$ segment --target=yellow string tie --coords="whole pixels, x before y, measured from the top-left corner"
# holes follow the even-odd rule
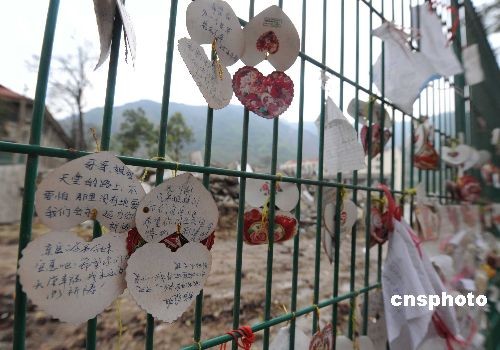
[[[344,207],[344,199],[346,198],[347,192],[344,186],[342,186],[339,188],[340,194],[339,192],[340,198],[340,203],[341,207],[339,208],[343,209]]]
[[[351,307],[353,308],[352,313],[352,318],[351,323],[352,321],[353,337],[353,349],[355,350],[359,350],[359,343],[357,333],[357,312],[358,308],[357,303],[357,293],[352,300],[353,300],[353,304]]]
[[[202,346],[201,341],[197,341],[197,343],[195,340],[195,344],[198,346],[198,350],[202,350]]]
[[[177,175],[177,173],[179,169],[179,164],[180,166],[179,162],[176,162],[176,167],[173,171],[173,177],[176,177]]]
[[[97,217],[97,212],[98,214],[97,208],[96,210],[95,208],[91,210],[89,218],[90,218],[90,219],[95,221]]]
[[[94,128],[90,128],[90,130],[96,146],[96,152],[100,152],[100,149],[99,140],[97,136],[96,129]]]
[[[264,204],[262,211],[261,223],[261,227],[264,227],[266,224],[268,220],[269,207],[270,203],[270,197],[268,196]]]
[[[120,300],[118,297],[115,302],[116,318],[117,316],[118,330],[117,349],[121,349],[121,339],[123,331],[123,326],[121,317],[120,304]]]
[[[321,329],[320,324],[320,310],[317,304],[313,304],[313,308],[314,307],[317,318],[318,331],[319,333]]]
[[[223,72],[223,67],[217,54],[216,49],[216,39],[213,39],[212,44],[212,59],[214,63],[216,70],[218,74],[219,79],[222,80],[223,78],[224,70]]]
[[[150,168],[146,167],[143,174],[140,179],[141,182],[145,182],[146,179],[148,174],[149,174],[149,169]],[[167,159],[164,157],[156,156],[151,158],[150,159],[150,160],[159,161],[159,160],[164,161]]]

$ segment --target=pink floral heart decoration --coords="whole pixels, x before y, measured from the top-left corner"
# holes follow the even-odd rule
[[[283,72],[276,71],[270,74],[266,77],[255,68],[250,66],[246,66],[241,68],[234,74],[232,83],[235,94],[242,104],[251,111],[260,116],[269,119],[275,118],[284,112],[290,105],[294,96],[294,84],[290,77]]]
[[[384,146],[388,142],[392,134],[388,129],[382,130],[381,124],[372,124],[372,132],[371,139],[372,137],[371,152],[371,157],[374,157],[380,153],[381,149],[380,141],[383,131],[384,137]],[[364,125],[361,131],[361,139],[365,153],[368,154],[368,126]]]

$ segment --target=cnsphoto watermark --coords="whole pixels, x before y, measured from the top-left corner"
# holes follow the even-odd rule
[[[445,292],[442,292],[441,296],[437,295],[393,295],[390,300],[392,306],[399,307],[399,306],[410,307],[428,307],[430,311],[439,306],[472,306],[485,306],[487,303],[487,297],[484,295],[478,295],[477,297],[472,293],[468,293],[467,296],[461,294],[457,295],[452,295]]]

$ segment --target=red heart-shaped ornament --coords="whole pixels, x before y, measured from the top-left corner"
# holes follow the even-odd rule
[[[371,146],[371,157],[374,157],[380,153],[381,149],[380,140],[381,142],[382,133],[383,131],[384,139],[384,146],[388,142],[392,134],[388,129],[382,129],[381,124],[372,124],[372,133],[371,137],[372,141]],[[368,153],[368,126],[364,125],[361,131],[361,139],[366,156]]]
[[[331,324],[329,324],[314,334],[310,341],[309,350],[330,350],[334,348],[334,343],[333,328]]]
[[[251,111],[260,116],[269,119],[275,118],[284,112],[290,105],[294,96],[294,84],[290,77],[283,72],[277,71],[270,74],[266,77],[255,68],[250,66],[246,66],[241,68],[234,74],[232,83],[234,92],[236,96],[243,105]]]
[[[439,165],[439,156],[432,144],[427,141],[421,148],[420,152],[414,154],[414,164],[418,169],[427,170],[436,170]]]
[[[268,242],[268,229],[269,221],[268,219],[262,220],[262,210],[260,209],[254,208],[244,213],[244,223],[243,238],[246,243],[253,245],[264,244]],[[297,224],[297,220],[292,215],[285,212],[281,212],[277,211],[275,214],[274,227],[274,241],[275,243],[287,240],[293,237],[297,232],[298,225]]]

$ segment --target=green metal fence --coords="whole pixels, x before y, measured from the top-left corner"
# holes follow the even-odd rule
[[[270,327],[290,322],[290,349],[294,348],[295,324],[296,318],[312,313],[312,332],[316,332],[319,323],[317,309],[330,308],[334,328],[338,319],[337,304],[343,300],[351,300],[350,321],[353,316],[354,297],[361,295],[364,299],[363,315],[367,316],[369,291],[380,286],[382,254],[381,247],[369,249],[370,210],[366,210],[365,223],[364,284],[356,287],[356,250],[359,231],[355,226],[351,232],[350,291],[339,296],[339,254],[341,247],[339,220],[335,223],[334,262],[332,266],[333,282],[331,297],[320,301],[320,269],[322,214],[322,190],[327,187],[344,188],[352,190],[352,201],[370,208],[373,195],[380,195],[380,190],[373,186],[374,182],[387,182],[395,195],[400,195],[420,181],[425,181],[428,192],[436,193],[443,203],[449,201],[444,188],[445,181],[453,177],[452,171],[442,166],[436,171],[415,171],[412,165],[413,145],[407,146],[413,130],[412,120],[424,114],[430,116],[435,127],[434,143],[438,149],[466,128],[463,96],[454,92],[453,84],[463,89],[463,76],[453,80],[435,80],[422,92],[415,115],[404,114],[385,98],[383,86],[380,96],[373,91],[372,64],[377,53],[383,46],[379,40],[372,40],[371,30],[387,19],[406,28],[419,26],[410,20],[409,7],[423,2],[415,0],[365,0],[313,1],[316,6],[314,16],[321,12],[322,33],[309,33],[306,28],[307,0],[279,1],[279,7],[302,7],[300,67],[300,79],[296,96],[299,102],[297,140],[298,138],[296,177],[277,175],[277,162],[279,125],[278,118],[268,122],[273,129],[272,157],[270,173],[247,173],[248,132],[250,115],[248,110],[244,111],[242,124],[241,171],[211,167],[212,129],[214,114],[212,109],[207,108],[204,165],[199,166],[120,156],[123,162],[130,165],[157,168],[157,185],[161,182],[165,168],[202,173],[204,186],[208,187],[210,174],[228,175],[241,178],[236,241],[236,258],[234,271],[233,328],[237,329],[240,325],[243,242],[243,215],[245,207],[246,178],[271,179],[269,221],[274,221],[275,184],[278,180],[297,184],[299,191],[303,185],[317,186],[317,204],[313,298],[312,305],[297,309],[300,233],[294,237],[292,264],[292,282],[289,312],[276,316],[271,314],[274,247],[270,224],[269,245],[260,247],[267,250],[267,262],[263,321],[252,325],[253,332],[263,332],[263,349],[269,348]],[[331,82],[338,83],[338,99],[340,108],[344,110],[344,99],[356,98],[356,113],[359,109],[359,100],[375,99],[390,111],[392,135],[390,159],[385,159],[382,151],[378,173],[372,170],[372,158],[368,157],[367,183],[359,184],[358,172],[353,172],[351,183],[344,183],[342,175],[338,174],[335,182],[323,177],[325,105],[326,91],[318,85],[317,103],[321,106],[319,136],[319,164],[317,178],[302,178],[302,152],[305,110],[304,105],[306,64],[315,69],[313,74],[323,71],[332,76]],[[50,0],[40,61],[29,144],[16,144],[0,141],[0,151],[27,154],[25,185],[19,240],[19,254],[30,240],[31,234],[38,161],[41,156],[75,159],[88,153],[40,146],[51,57],[60,0]],[[170,7],[158,151],[159,158],[165,156],[173,58],[178,0],[170,0]],[[101,150],[109,150],[121,31],[121,18],[115,18],[101,136]],[[186,335],[184,348],[193,350],[212,347],[232,340],[231,336],[223,334],[228,330],[220,329],[220,336],[209,339],[202,339],[203,290],[196,300],[193,334],[192,339]],[[15,305],[14,349],[25,349],[26,297],[17,278]],[[306,43],[312,35],[321,37],[321,57],[313,57],[306,52]],[[87,323],[87,349],[96,349],[97,317]],[[145,348],[152,349],[154,336],[154,318],[148,314]],[[339,47],[328,46],[332,39],[326,35],[331,25],[335,28]],[[355,41],[355,55],[345,53],[345,38]],[[327,65],[327,56],[341,58],[337,70]],[[348,77],[344,73],[347,60],[354,63],[354,76]],[[400,140],[402,161],[396,165],[396,138]],[[391,163],[391,177],[384,179],[384,165],[387,161]],[[346,23],[346,10],[355,12],[355,23]],[[249,0],[249,19],[254,16],[254,0]],[[340,22],[328,21],[332,13],[340,13]],[[368,317],[363,317],[362,333],[366,334],[368,327]],[[377,266],[370,266],[370,254],[377,254]],[[452,20],[447,12],[442,12],[443,21],[450,25]],[[370,272],[376,268],[377,282],[370,283]],[[300,223],[301,209],[300,200],[294,212]],[[459,32],[454,43],[460,54],[461,40]],[[366,203],[359,203],[359,192],[366,192]],[[102,233],[97,222],[94,226],[94,238]],[[337,216],[340,209],[341,191],[337,191]],[[369,104],[369,124],[372,122],[373,104]],[[353,337],[353,324],[349,321],[348,336]],[[346,35],[346,25],[356,28]],[[405,206],[413,208],[413,201],[409,200]],[[412,210],[407,219],[413,221]],[[360,127],[356,117],[355,130]],[[367,138],[371,141],[371,127]],[[458,6],[457,1],[452,0],[452,5]],[[394,178],[399,171],[401,179]],[[368,155],[372,146],[369,140]],[[400,121],[401,128],[395,128]],[[418,39],[413,40],[418,47]]]

